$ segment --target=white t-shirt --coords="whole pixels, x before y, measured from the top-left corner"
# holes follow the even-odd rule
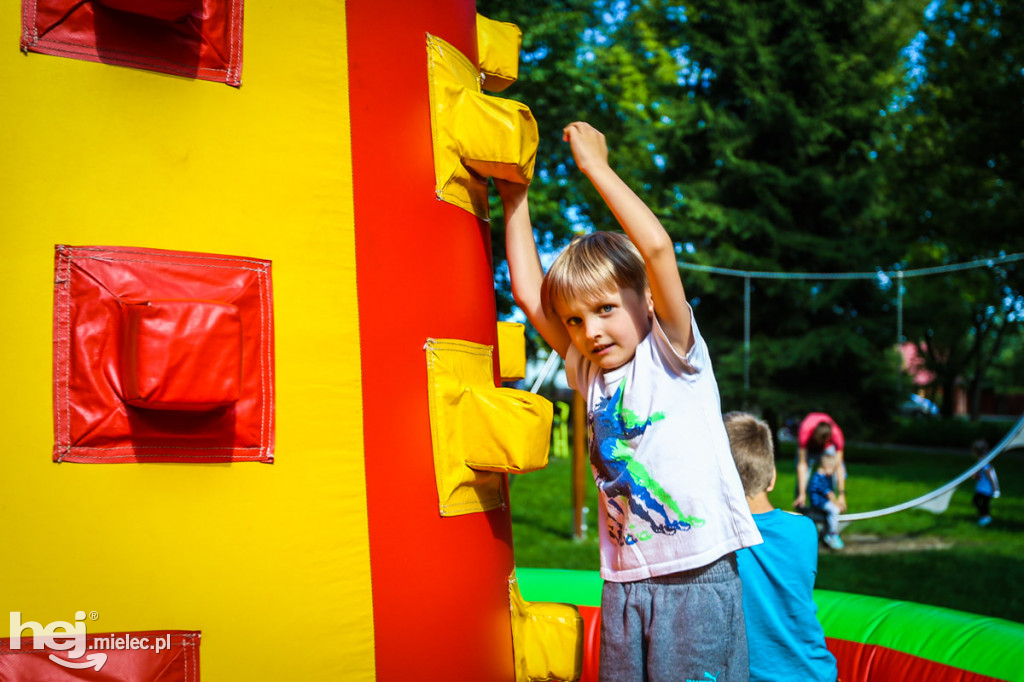
[[[632,361],[606,373],[570,346],[566,358],[567,383],[587,399],[590,440],[590,459],[599,494],[601,577],[612,582],[628,582],[702,567],[731,552],[763,542],[751,516],[731,453],[722,417],[719,392],[705,343],[693,321],[693,347],[685,357],[678,355],[655,318],[651,332],[638,346]]]

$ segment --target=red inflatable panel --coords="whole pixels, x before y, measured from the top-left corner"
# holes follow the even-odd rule
[[[359,314],[364,444],[377,682],[444,681],[515,682],[508,581],[514,567],[509,506],[455,517],[440,517],[432,450],[427,369],[423,349],[428,338],[457,339],[495,346],[497,333],[489,226],[467,211],[436,199],[426,33],[442,37],[474,64],[476,60],[476,9],[473,0],[365,0],[346,2]],[[401,323],[396,322],[396,305],[401,307]]]
[[[837,660],[839,672],[839,679],[843,682],[867,682],[873,680],[926,680],[930,682],[999,682],[996,678],[974,673],[885,647],[831,638],[826,638],[826,644]]]
[[[239,257],[134,248],[57,246],[55,260],[54,321],[54,460],[75,462],[272,461],[274,442],[274,375],[271,261]]]
[[[151,17],[165,21],[177,21],[183,19],[196,10],[202,10],[203,0],[97,0],[100,4],[115,9]]]
[[[588,606],[577,606],[583,619],[584,625],[583,645],[584,651],[581,676],[579,682],[597,682],[599,678],[599,661],[601,629],[601,612],[600,607]]]
[[[24,631],[18,649],[12,649],[10,638],[0,639],[0,679],[4,682],[98,682],[200,682],[199,648],[201,633],[196,631],[146,631],[122,633],[85,634],[85,651],[76,652],[72,649],[60,652],[45,648],[34,650],[32,632]],[[72,643],[58,634],[56,639],[59,646]],[[50,659],[51,654],[65,663],[58,663]]]
[[[144,69],[239,86],[241,81],[243,0],[54,0],[23,0],[21,49],[27,51]]]

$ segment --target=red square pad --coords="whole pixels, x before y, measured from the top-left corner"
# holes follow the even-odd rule
[[[54,460],[76,462],[273,461],[274,436],[273,323],[270,261],[229,256],[123,247],[76,247],[56,246],[54,313]]]
[[[243,0],[22,0],[22,25],[21,48],[25,51],[118,65],[225,83],[237,87],[241,83],[243,23]]]

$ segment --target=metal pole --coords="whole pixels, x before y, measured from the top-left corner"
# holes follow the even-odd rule
[[[750,385],[750,304],[751,290],[750,275],[744,277],[744,392],[749,391]]]
[[[903,330],[903,271],[899,271],[896,273],[898,297],[898,314],[897,337],[897,343],[901,345],[904,341]]]
[[[586,464],[588,460],[586,449],[586,405],[582,395],[574,390],[572,407],[573,433],[572,464],[572,485],[574,537],[578,540],[586,539],[586,521],[584,511],[584,497],[586,482]]]
[[[900,354],[901,362],[901,367],[898,373],[898,384],[899,394],[902,395],[903,389],[903,369],[902,364],[904,356],[902,350],[902,346],[904,342],[903,329],[903,271],[901,270],[896,272],[897,292],[898,296],[897,307],[898,314],[897,327],[897,346]]]

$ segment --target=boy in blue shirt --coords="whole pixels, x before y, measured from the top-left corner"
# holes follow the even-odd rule
[[[982,527],[989,525],[992,521],[990,513],[990,504],[992,499],[1000,497],[1000,492],[998,480],[994,467],[990,464],[986,464],[981,470],[974,475],[976,482],[975,493],[972,500],[978,511],[979,516],[978,525]],[[979,460],[985,457],[989,450],[987,442],[983,440],[978,440],[973,443],[971,448],[973,456]]]
[[[737,560],[743,588],[743,608],[746,622],[751,682],[789,680],[835,682],[838,674],[835,658],[827,649],[823,630],[816,617],[817,608],[813,600],[813,590],[817,567],[818,542],[815,525],[809,518],[774,508],[766,495],[774,488],[776,477],[771,433],[767,423],[749,414],[733,412],[725,415],[724,420],[734,458],[754,520],[764,540],[763,544],[738,551]]]

